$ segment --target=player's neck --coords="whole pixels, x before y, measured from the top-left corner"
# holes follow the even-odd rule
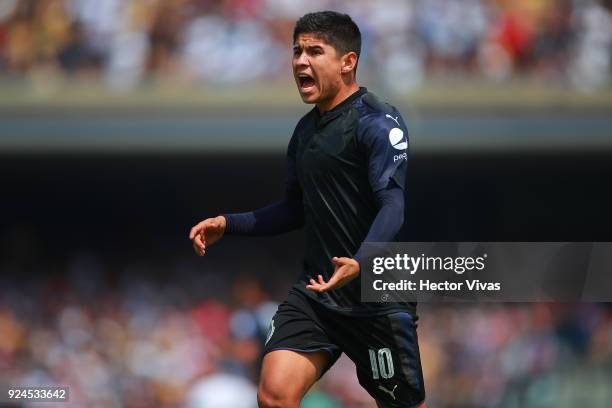
[[[326,101],[316,104],[320,114],[323,114],[332,109],[341,103],[353,94],[359,90],[359,84],[355,81],[349,85],[345,86],[332,98]]]

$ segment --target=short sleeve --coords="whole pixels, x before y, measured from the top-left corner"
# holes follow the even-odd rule
[[[360,120],[357,135],[358,141],[366,151],[369,181],[373,191],[376,192],[387,187],[392,179],[400,188],[404,189],[406,179],[407,163],[409,152],[408,132],[402,117],[395,109],[389,114],[379,112],[365,116]]]

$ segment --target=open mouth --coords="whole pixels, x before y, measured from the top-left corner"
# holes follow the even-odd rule
[[[315,79],[310,76],[306,74],[299,74],[298,77],[299,84],[300,90],[306,91],[310,89],[315,86]]]

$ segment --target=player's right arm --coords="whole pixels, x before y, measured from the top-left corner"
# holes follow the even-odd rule
[[[205,254],[207,248],[220,239],[223,235],[266,236],[279,234],[301,228],[304,223],[304,219],[302,199],[302,191],[297,176],[295,154],[295,145],[296,141],[295,134],[289,145],[287,156],[287,177],[285,195],[283,199],[262,208],[244,213],[226,214],[204,220],[197,224],[191,229],[189,237],[197,254],[201,256]]]
[[[194,250],[195,250],[198,255],[203,256],[205,253],[207,247],[213,244],[217,241],[224,235],[226,227],[226,220],[224,216],[219,216],[212,218],[208,218],[200,222],[191,228],[189,235],[189,239],[192,240]]]

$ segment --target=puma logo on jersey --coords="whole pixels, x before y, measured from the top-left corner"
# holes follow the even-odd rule
[[[393,388],[392,390],[389,390],[385,387],[381,385],[378,386],[379,389],[389,394],[395,400],[396,398],[394,394],[395,391],[398,385],[397,383]]]
[[[388,114],[385,115],[385,116],[390,119],[394,121],[399,127],[400,125],[398,121],[399,116],[395,117],[392,116]]]

